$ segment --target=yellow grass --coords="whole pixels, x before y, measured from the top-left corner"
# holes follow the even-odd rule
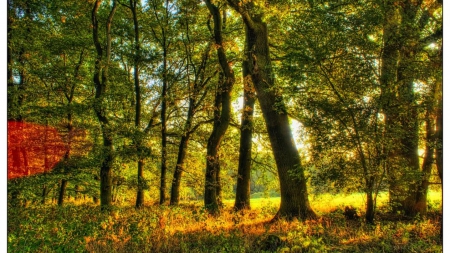
[[[314,211],[322,213],[331,212],[337,209],[342,209],[346,206],[352,206],[360,210],[365,210],[366,196],[364,193],[354,193],[352,194],[322,194],[317,196],[311,195],[310,198],[310,203]],[[280,203],[280,197],[274,197],[270,198],[252,198],[250,204],[252,209],[271,208],[278,208]],[[428,194],[428,203],[435,206],[440,206],[442,201],[442,191],[432,191],[430,190]],[[388,199],[388,193],[384,192],[378,194],[376,201],[377,208],[386,206]],[[228,200],[224,200],[224,204],[229,207],[233,207],[234,200],[230,199]]]

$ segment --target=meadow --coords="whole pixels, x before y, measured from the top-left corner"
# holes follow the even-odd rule
[[[25,208],[8,207],[8,252],[442,252],[441,227],[441,193],[432,191],[429,194],[429,212],[427,216],[408,219],[399,214],[386,214],[386,194],[381,194],[378,200],[378,211],[374,225],[365,224],[363,218],[348,221],[343,214],[343,208],[348,205],[353,205],[363,217],[364,203],[363,194],[313,196],[310,203],[320,218],[303,222],[296,220],[290,222],[284,221],[270,222],[278,207],[279,198],[264,198],[252,199],[252,210],[237,212],[232,211],[233,200],[224,201],[225,206],[219,216],[210,216],[204,209],[201,202],[188,202],[176,207],[149,205],[137,210],[129,203],[122,203],[107,213],[100,211],[100,207],[91,203],[76,201],[69,202],[61,208],[56,205],[31,205]]]

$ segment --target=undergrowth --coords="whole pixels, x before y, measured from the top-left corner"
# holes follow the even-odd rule
[[[130,206],[117,207],[107,213],[101,212],[99,206],[90,204],[68,204],[63,207],[44,205],[38,205],[26,208],[8,208],[8,252],[190,252],[442,252],[442,243],[440,239],[440,223],[441,215],[438,209],[431,209],[428,216],[409,220],[384,219],[388,214],[379,214],[374,225],[366,225],[363,220],[346,220],[338,206],[327,212],[320,212],[320,218],[303,222],[296,220],[289,222],[281,220],[273,223],[269,222],[277,210],[276,206],[267,204],[256,209],[236,213],[229,208],[225,208],[220,215],[214,217],[207,214],[203,208],[195,205],[174,207],[162,206],[146,206],[138,210]],[[266,248],[266,239],[270,234],[281,241],[274,248]]]

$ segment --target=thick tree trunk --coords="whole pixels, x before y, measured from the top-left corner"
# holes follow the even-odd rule
[[[442,183],[443,183],[443,88],[442,84],[443,84],[441,77],[436,83],[435,92],[435,100],[437,101],[436,112],[435,111],[436,117],[436,125],[435,130],[436,146],[435,150],[437,171]],[[442,47],[438,55],[439,59],[439,64],[442,68],[443,61],[443,57],[442,53],[443,48]]]
[[[374,224],[375,208],[373,195],[373,191],[372,190],[368,190],[366,194],[366,212],[365,217],[366,223],[370,224]]]
[[[422,185],[421,178],[416,176],[420,174],[420,167],[418,150],[419,146],[419,127],[418,112],[414,89],[414,76],[408,70],[408,66],[412,65],[414,61],[414,53],[411,48],[402,47],[400,51],[400,59],[397,73],[397,77],[399,102],[399,108],[396,109],[396,113],[401,127],[399,138],[399,156],[396,158],[403,163],[402,173],[403,177],[398,179],[407,182],[401,182],[404,185],[402,190],[406,192],[403,198],[402,208],[406,215],[415,216],[416,212],[417,190]],[[410,177],[409,181],[404,178],[405,175]],[[410,184],[411,181],[415,183]],[[411,185],[406,185],[408,183]]]
[[[442,184],[443,182],[443,111],[442,107],[443,109],[442,103],[443,105],[442,97],[438,101],[438,105],[436,119],[436,165],[439,177],[440,177]]]
[[[253,120],[253,114],[256,95],[254,89],[251,79],[250,70],[248,70],[249,63],[248,63],[246,58],[243,63],[244,96],[244,100],[240,131],[241,131],[240,141],[239,158],[236,194],[234,208],[235,210],[250,209],[250,189],[252,148]],[[246,49],[247,52],[250,49]]]
[[[253,15],[242,4],[232,0],[228,0],[229,4],[240,13],[244,21],[246,30],[247,42],[246,48],[250,49],[246,54],[252,79],[263,114],[277,167],[280,184],[281,198],[280,207],[274,219],[283,218],[292,218],[297,217],[303,220],[316,216],[309,204],[306,180],[297,149],[291,131],[288,118],[281,94],[276,90],[273,76],[269,51],[267,26],[263,21],[259,14]]]

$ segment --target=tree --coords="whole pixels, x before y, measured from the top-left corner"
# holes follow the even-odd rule
[[[243,77],[244,100],[241,119],[240,136],[239,161],[238,166],[237,183],[235,201],[234,206],[235,210],[250,209],[250,182],[252,158],[252,145],[253,123],[253,115],[256,96],[251,77],[251,72],[249,68],[249,58],[244,58],[242,67]],[[245,51],[249,51],[250,49],[246,47]],[[248,45],[248,40],[244,43]],[[247,40],[249,39],[246,35]]]
[[[308,195],[304,170],[301,164],[299,155],[290,129],[288,117],[282,95],[276,90],[269,51],[269,46],[267,25],[263,20],[263,10],[252,2],[245,4],[240,1],[228,0],[228,2],[241,16],[245,25],[246,33],[246,48],[249,49],[245,56],[247,59],[248,66],[261,108],[264,117],[274,156],[276,161],[280,183],[281,197],[281,204],[275,219],[283,217],[292,218],[297,217],[303,220],[316,216],[309,204]],[[296,176],[291,175],[295,171]]]
[[[214,120],[213,129],[209,138],[207,146],[204,201],[205,206],[210,213],[218,213],[220,202],[220,166],[218,153],[222,139],[225,134],[230,122],[231,112],[231,94],[235,79],[234,73],[227,58],[223,40],[222,27],[223,26],[222,17],[219,8],[210,1],[208,0],[204,0],[213,18],[214,25],[213,30],[214,41],[216,45],[216,50],[219,63],[222,71],[220,74],[218,86],[216,93],[214,109]]]
[[[199,15],[196,3],[193,7],[186,6],[183,11],[185,15],[183,25],[185,29],[184,36],[184,44],[186,53],[187,65],[186,63],[187,95],[188,105],[186,117],[184,125],[181,131],[181,138],[178,147],[177,159],[172,182],[170,205],[178,205],[180,200],[180,192],[182,176],[184,168],[188,145],[190,139],[194,133],[200,126],[208,121],[195,122],[196,115],[204,103],[210,89],[208,85],[212,78],[216,77],[217,71],[212,71],[211,67],[210,54],[212,48],[212,44],[208,43],[204,46],[196,46],[205,40],[209,40],[198,36],[204,31],[196,31],[192,32],[191,30],[196,29],[191,27],[191,13],[194,12],[194,15]],[[197,35],[194,38],[193,34]],[[209,71],[213,73],[208,74]]]
[[[111,29],[113,18],[117,8],[116,1],[113,1],[108,17],[105,24],[106,46],[102,46],[99,36],[100,30],[98,12],[100,6],[102,2],[101,0],[96,0],[93,6],[92,15],[92,22],[93,40],[96,50],[97,56],[95,62],[95,67],[93,80],[96,92],[95,91],[94,111],[101,125],[103,144],[101,169],[100,170],[100,178],[101,182],[100,187],[100,197],[102,209],[108,209],[112,203],[111,194],[112,196],[112,169],[114,157],[113,134],[106,110],[105,105],[105,91],[109,84],[109,75],[108,71],[111,58],[111,44],[112,40],[111,33]]]
[[[166,203],[166,180],[168,167],[167,163],[168,151],[167,142],[168,144],[168,109],[171,98],[170,89],[173,89],[173,83],[175,83],[183,71],[181,66],[183,61],[178,58],[172,58],[171,56],[178,41],[175,25],[177,21],[176,16],[179,10],[176,4],[166,0],[162,1],[153,1],[149,3],[149,11],[151,11],[155,19],[154,25],[149,27],[157,43],[162,51],[162,66],[160,66],[160,79],[162,84],[161,95],[160,113],[161,131],[161,165],[160,188],[160,204]]]
[[[417,3],[413,1],[405,1],[398,5],[384,2],[380,5],[387,11],[383,21],[383,45],[384,49],[381,61],[381,76],[380,80],[383,94],[383,112],[386,118],[386,134],[389,141],[386,150],[388,170],[390,202],[395,210],[401,209],[410,215],[415,215],[415,207],[417,200],[417,188],[420,183],[420,164],[418,152],[419,144],[419,112],[418,93],[415,88],[416,83],[427,78],[423,73],[427,62],[424,50],[430,43],[438,41],[442,34],[442,29],[438,20],[440,4],[436,1]],[[424,28],[429,26],[429,30]]]

